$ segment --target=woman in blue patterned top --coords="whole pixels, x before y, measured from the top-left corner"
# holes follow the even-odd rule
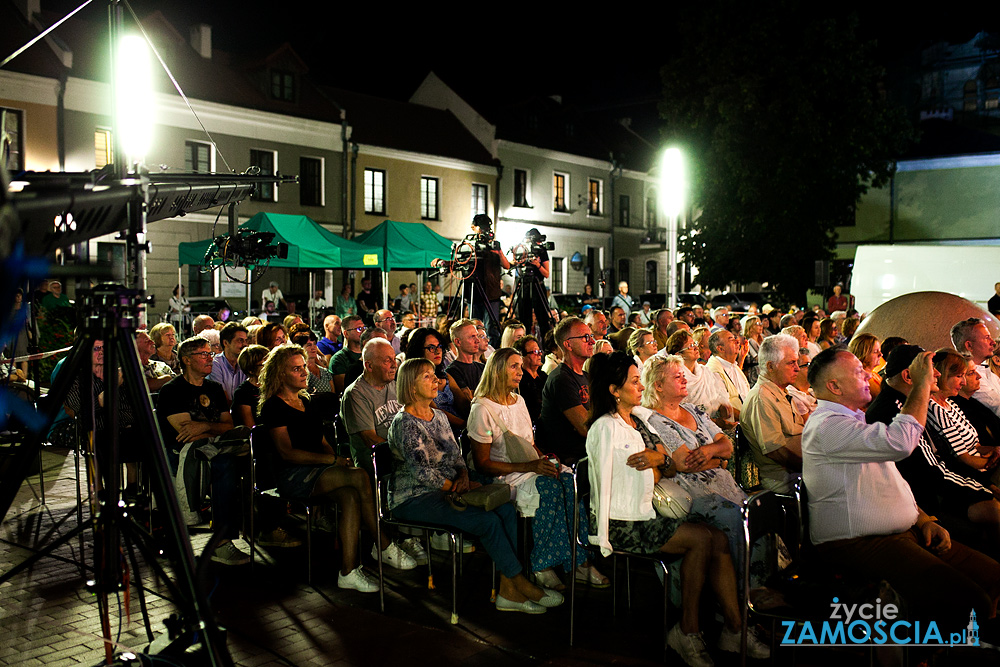
[[[413,331],[408,338],[405,353],[405,359],[426,359],[434,365],[436,374],[439,379],[438,394],[433,403],[434,407],[443,412],[451,425],[453,434],[457,435],[466,425],[465,420],[458,416],[454,404],[454,390],[458,389],[454,379],[444,371],[443,359],[445,350],[445,346],[439,333],[430,328],[420,328]]]
[[[390,491],[389,506],[398,519],[431,523],[460,529],[477,537],[500,571],[501,579],[496,604],[498,610],[540,614],[564,601],[560,593],[535,586],[524,577],[523,569],[516,556],[516,525],[514,508],[508,503],[490,512],[471,506],[462,511],[452,506],[447,497],[449,493],[463,493],[479,485],[470,481],[467,468],[444,413],[432,407],[440,386],[432,362],[422,359],[407,359],[398,369],[396,381],[397,398],[404,404],[404,410],[398,413],[390,426],[388,439],[395,461],[395,468]]]

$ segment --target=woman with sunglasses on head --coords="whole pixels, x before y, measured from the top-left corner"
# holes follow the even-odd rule
[[[662,476],[671,477],[676,474],[676,465],[658,436],[631,412],[641,403],[643,389],[638,368],[630,355],[620,352],[596,358],[591,368],[589,430],[586,447],[589,460],[591,514],[598,533],[590,538],[606,557],[615,549],[651,554],[664,553],[680,556],[681,620],[668,634],[667,642],[691,667],[711,667],[713,663],[699,629],[699,603],[705,584],[709,585],[718,601],[725,625],[718,641],[719,650],[739,653],[741,644],[742,616],[738,599],[736,575],[725,534],[713,527],[658,515],[653,506],[653,488]],[[769,649],[750,631],[748,635],[748,656],[756,658],[769,657]]]
[[[627,345],[628,351],[633,355],[637,365],[641,368],[647,359],[655,355],[658,350],[653,332],[647,329],[639,328],[630,335]]]
[[[444,413],[456,434],[465,427],[466,422],[457,415],[454,404],[454,392],[459,389],[453,378],[445,372],[443,363],[444,351],[441,335],[432,328],[420,328],[412,331],[409,336],[405,352],[405,359],[426,359],[434,365],[435,373],[439,379],[438,393],[434,401],[434,407]]]

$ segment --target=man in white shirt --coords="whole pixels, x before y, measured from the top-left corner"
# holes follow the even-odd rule
[[[733,408],[737,417],[743,408],[743,402],[747,399],[750,390],[749,383],[738,362],[741,355],[740,341],[730,332],[726,330],[720,330],[710,335],[709,346],[712,356],[706,364],[706,368],[720,376],[729,394],[730,404]]]
[[[974,393],[972,397],[995,412],[1000,417],[1000,380],[984,363],[993,353],[995,344],[989,331],[981,319],[977,318],[969,318],[954,325],[951,330],[951,339],[955,348],[960,352],[968,352],[971,356],[980,379],[980,389]]]
[[[947,531],[917,506],[910,488],[893,464],[908,457],[918,445],[925,422],[930,393],[936,378],[929,352],[918,355],[908,369],[914,385],[902,409],[889,425],[880,423],[866,424],[862,409],[870,400],[868,376],[855,356],[842,349],[830,348],[817,355],[810,364],[809,378],[819,405],[806,423],[802,438],[803,480],[807,489],[810,518],[810,536],[823,558],[840,567],[849,567],[873,579],[886,579],[905,600],[912,618],[938,621],[943,633],[963,628],[972,608],[985,619],[993,616],[1000,593],[1000,563],[951,539]]]
[[[270,281],[268,289],[263,290],[261,297],[261,307],[263,311],[267,309],[266,303],[270,302],[275,304],[275,310],[280,305],[287,310],[288,306],[284,299],[283,295],[276,281]]]

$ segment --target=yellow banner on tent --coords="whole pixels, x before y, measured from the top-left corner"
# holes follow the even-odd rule
[[[378,254],[365,254],[363,257],[363,262],[364,266],[377,266],[379,262],[378,261]]]

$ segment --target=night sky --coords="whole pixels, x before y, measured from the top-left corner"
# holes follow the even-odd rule
[[[586,12],[581,6],[557,8],[489,3],[443,6],[418,11],[411,7],[401,11],[376,3],[285,2],[279,3],[227,0],[132,0],[132,5],[140,17],[158,8],[177,24],[186,25],[199,21],[212,24],[214,45],[224,50],[237,51],[274,47],[287,40],[311,67],[311,74],[323,83],[393,99],[406,100],[430,69],[461,91],[472,105],[484,110],[502,106],[507,100],[535,95],[561,95],[566,102],[612,114],[631,115],[643,107],[650,113],[660,94],[659,69],[669,58],[671,46],[685,19],[665,4],[622,5],[622,15],[614,19],[604,11]],[[890,70],[922,46],[940,39],[965,42],[980,30],[998,30],[1000,14],[997,9],[959,12],[921,11],[912,4],[847,1],[825,11],[859,13],[862,36],[878,41],[878,56]],[[43,0],[43,7],[65,12],[78,5],[76,0]],[[103,21],[107,5],[98,0],[83,11]],[[700,11],[714,11],[710,1]]]

